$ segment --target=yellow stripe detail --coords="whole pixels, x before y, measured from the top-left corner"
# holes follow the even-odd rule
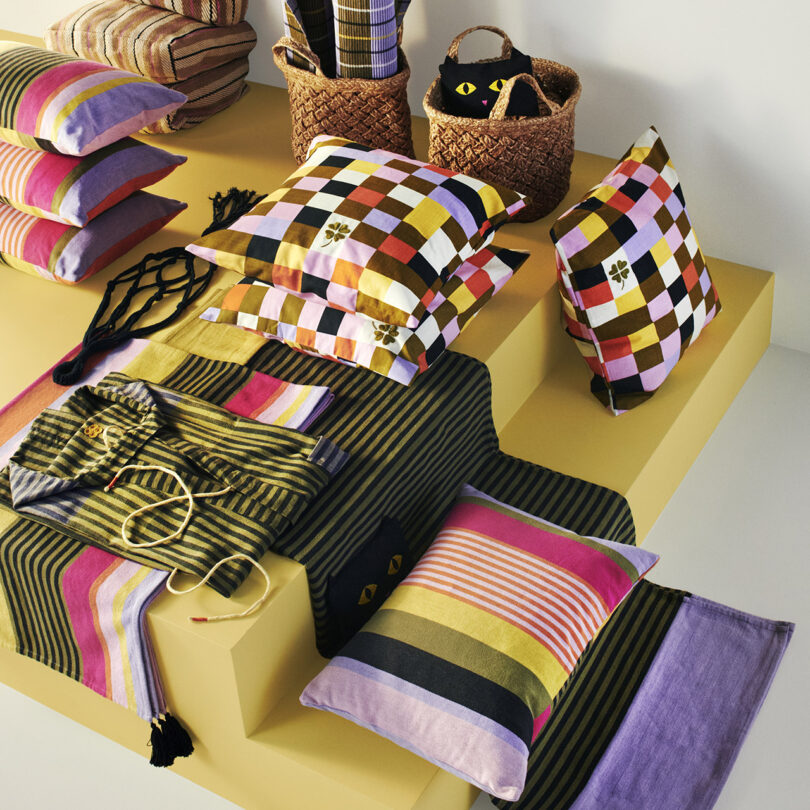
[[[559,691],[568,676],[564,668],[548,650],[529,635],[515,626],[481,609],[443,594],[420,586],[402,583],[384,603],[384,608],[399,610],[440,624],[467,635],[514,659],[535,673],[542,682],[552,697]]]
[[[289,422],[306,400],[311,393],[311,389],[305,388],[296,396],[292,404],[279,416],[274,419],[274,423],[283,425]]]

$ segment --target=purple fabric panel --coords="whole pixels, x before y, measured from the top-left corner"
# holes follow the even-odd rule
[[[792,623],[759,618],[692,595],[684,601],[644,681],[618,731],[584,790],[570,810],[638,810],[645,807],[660,810],[707,810],[715,804],[748,731],[763,702],[795,627]]]
[[[115,151],[82,174],[66,193],[60,207],[60,215],[80,227],[85,225],[90,218],[88,214],[120,188],[128,188],[128,194],[149,184],[149,176],[164,172],[185,162],[187,158],[144,144],[136,144],[133,140],[133,146],[127,149]]]
[[[185,203],[139,191],[101,214],[76,233],[65,246],[54,267],[54,274],[58,279],[70,283],[81,281],[89,273],[97,271],[155,231],[186,207]],[[98,261],[109,252],[110,258],[101,265]],[[144,233],[139,239],[133,236],[139,232]],[[115,250],[118,245],[121,249]]]

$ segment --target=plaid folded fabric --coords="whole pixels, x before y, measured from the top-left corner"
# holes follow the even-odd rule
[[[245,57],[205,72],[184,81],[166,86],[186,95],[189,100],[181,107],[142,130],[145,134],[166,134],[196,126],[229,107],[237,101],[248,91],[249,87],[245,81],[249,68],[248,58]]]
[[[160,229],[187,207],[185,203],[138,190],[81,228],[37,217],[4,204],[0,204],[0,263],[35,276],[68,284],[75,284],[99,271]]]
[[[395,0],[337,0],[334,6],[334,19],[337,62],[337,75],[343,77],[366,78],[386,78],[398,72],[397,40],[397,12]]]
[[[44,152],[0,142],[0,201],[32,215],[80,227],[134,192],[163,178],[186,160],[186,156],[176,155],[126,137],[83,158]]]
[[[332,3],[324,0],[283,0],[284,22],[284,34],[295,42],[308,48],[319,58],[321,70],[328,77],[334,77],[336,59]],[[315,67],[307,60],[288,50],[287,55],[288,63],[315,73]]]
[[[288,292],[253,279],[242,280],[226,294],[220,306],[208,308],[201,316],[205,320],[232,324],[280,341],[300,350],[350,365],[361,366],[406,385],[435,362],[466,325],[505,284],[528,257],[527,253],[491,246],[465,262],[443,286],[431,303],[427,315],[415,330],[374,321],[364,317],[339,311],[321,303],[306,301]]]
[[[190,252],[214,263],[296,293],[305,298],[397,326],[417,327],[442,284],[465,262],[490,242],[495,231],[525,205],[524,197],[517,192],[420,161],[332,136],[314,138],[306,161],[284,183],[229,228],[212,233],[187,247]]]
[[[664,381],[686,349],[720,310],[720,303],[688,215],[678,175],[656,130],[652,127],[640,137],[605,179],[555,222],[550,233],[556,247],[556,260],[565,324],[594,375],[590,390],[612,413],[619,414],[649,399]]]
[[[248,0],[129,0],[135,2],[158,8],[163,8],[184,16],[210,25],[223,26],[232,26],[240,22],[244,19],[248,6]]]
[[[103,63],[147,77],[163,84],[178,82],[195,77],[200,73],[247,56],[256,45],[256,33],[246,21],[227,27],[208,26],[173,12],[123,0],[97,0],[82,7],[50,26],[44,34],[46,46],[51,50]]]

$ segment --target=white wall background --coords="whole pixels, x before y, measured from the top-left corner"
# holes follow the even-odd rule
[[[680,175],[691,216],[705,253],[772,270],[777,274],[773,341],[810,353],[810,318],[805,316],[806,302],[810,301],[810,273],[806,269],[806,235],[810,227],[810,60],[806,35],[810,28],[810,5],[800,0],[680,0],[676,3],[630,0],[415,0],[407,14],[404,44],[412,69],[410,88],[412,110],[422,115],[421,100],[454,34],[474,24],[489,23],[503,27],[522,51],[568,64],[580,74],[584,91],[577,109],[576,144],[579,149],[618,157],[651,122],[658,128]],[[251,79],[278,85],[284,81],[272,62],[270,48],[281,33],[280,0],[252,0],[247,18],[259,32],[259,44],[251,59]],[[82,0],[0,0],[0,27],[39,36],[47,25],[77,7]],[[494,55],[497,42],[480,33],[462,49],[462,56]]]

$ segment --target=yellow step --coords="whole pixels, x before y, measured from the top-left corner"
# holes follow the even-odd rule
[[[305,572],[297,563],[269,554],[263,560],[275,585],[270,600],[259,613],[239,622],[193,626],[185,617],[226,612],[249,605],[262,587],[254,575],[229,603],[207,588],[183,598],[162,598],[150,611],[149,620],[171,707],[194,734],[197,752],[173,770],[249,809],[283,806],[372,810],[463,810],[478,791],[417,757],[337,717],[300,707],[296,698],[307,681],[325,662],[316,653]],[[628,496],[643,537],[769,341],[772,275],[714,260],[710,263],[725,310],[688,353],[664,387],[648,404],[619,418],[609,416],[588,391],[588,370],[560,326],[552,246],[547,232],[555,214],[536,223],[504,226],[495,239],[499,245],[532,251],[530,260],[452,346],[487,362],[493,377],[493,413],[506,452],[613,487]],[[280,90],[256,84],[242,101],[203,126],[184,133],[147,138],[151,143],[189,156],[189,161],[155,187],[156,192],[188,201],[189,208],[159,234],[80,287],[68,289],[16,273],[3,272],[0,305],[0,338],[4,345],[25,345],[25,352],[10,353],[0,379],[0,401],[7,401],[80,339],[109,277],[149,251],[191,241],[210,221],[209,194],[235,186],[269,192],[295,168],[290,153],[287,95]],[[145,756],[146,727],[136,716],[35,662],[0,649],[0,680]],[[570,193],[558,212],[600,179],[614,163],[611,159],[577,152]],[[427,122],[414,120],[417,155],[426,155]]]

